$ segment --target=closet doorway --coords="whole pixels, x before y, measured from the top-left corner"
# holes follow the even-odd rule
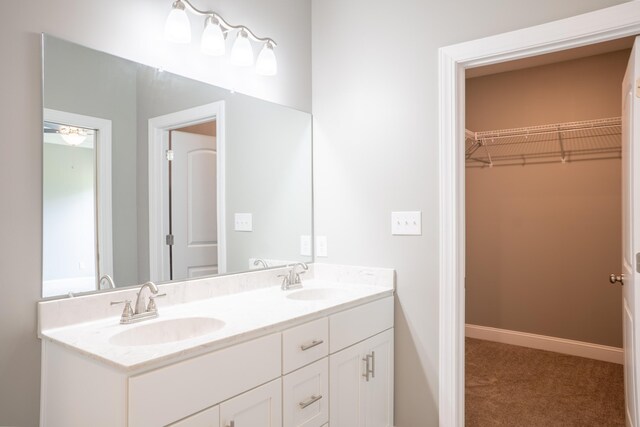
[[[465,351],[466,403],[465,418],[467,426],[516,425],[625,425],[622,287],[619,282],[609,283],[609,273],[619,275],[622,251],[622,84],[635,38],[625,38],[606,43],[470,70],[466,74],[465,202],[466,210],[466,328]]]

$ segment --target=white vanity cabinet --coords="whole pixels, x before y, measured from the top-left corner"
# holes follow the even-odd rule
[[[220,410],[219,406],[214,406],[180,421],[170,425],[172,427],[220,427]]]
[[[278,427],[282,426],[282,402],[281,379],[276,380],[233,398],[225,402],[220,405],[220,423],[221,427]]]
[[[393,426],[393,296],[382,298],[323,316],[284,330],[271,329],[271,333],[228,347],[173,362],[167,361],[127,371],[94,359],[51,340],[43,339],[43,353],[41,427],[153,427],[170,425],[177,427],[326,427]]]
[[[330,356],[330,394],[331,418],[330,422],[332,426],[369,427],[389,427],[393,425],[393,329],[389,329],[384,332],[334,354]]]

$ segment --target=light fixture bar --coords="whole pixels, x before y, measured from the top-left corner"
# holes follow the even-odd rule
[[[237,30],[244,31],[250,39],[256,42],[268,43],[273,47],[277,47],[277,43],[273,39],[269,38],[261,38],[255,35],[248,27],[241,25],[232,25],[223,19],[219,14],[214,11],[209,11],[201,10],[197,8],[188,0],[177,0],[176,3],[183,3],[193,13],[197,15],[204,16],[208,16],[212,17],[217,20],[220,25],[224,28],[225,33],[231,30]]]

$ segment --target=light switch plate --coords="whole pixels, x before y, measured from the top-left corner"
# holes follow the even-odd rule
[[[312,250],[311,241],[311,236],[307,235],[301,235],[300,238],[300,255],[303,256],[310,256],[312,255],[311,250]]]
[[[235,213],[235,218],[234,231],[252,232],[252,213]]]
[[[327,237],[325,236],[316,236],[316,256],[319,257],[327,257],[328,255],[327,242]]]
[[[404,212],[392,212],[391,219],[391,227],[392,235],[422,235],[421,226],[421,211],[406,211]]]

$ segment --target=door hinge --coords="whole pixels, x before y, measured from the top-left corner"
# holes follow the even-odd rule
[[[173,150],[169,149],[167,150],[166,151],[166,159],[169,161],[173,161],[174,159],[174,154]]]
[[[640,98],[640,80],[639,78],[636,82],[636,96]]]
[[[169,234],[167,235],[166,236],[166,245],[170,246],[174,245],[174,235],[170,234]]]

